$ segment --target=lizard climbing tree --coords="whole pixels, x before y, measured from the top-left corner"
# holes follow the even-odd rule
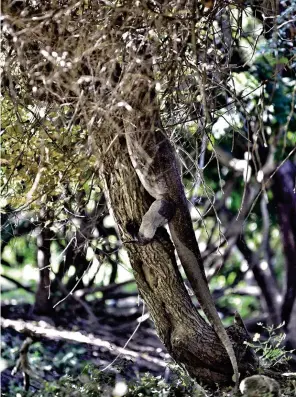
[[[183,186],[180,180],[172,148],[164,130],[160,131],[161,122],[156,98],[151,59],[146,46],[137,53],[130,53],[131,58],[137,58],[138,63],[128,62],[129,67],[125,71],[117,64],[117,71],[121,69],[121,74],[113,79],[114,89],[120,91],[122,96],[121,110],[102,118],[93,131],[94,150],[96,154],[109,203],[128,251],[140,294],[146,303],[156,326],[159,335],[170,353],[175,360],[185,365],[190,374],[207,383],[231,383],[233,370],[223,345],[232,342],[235,349],[241,374],[245,375],[255,370],[257,362],[251,350],[244,343],[249,337],[238,316],[235,326],[229,329],[228,335],[221,337],[220,319],[211,314],[215,309],[208,291],[201,258],[192,227]],[[193,269],[188,270],[188,277],[209,319],[214,321],[214,329],[204,321],[194,306],[185,288],[177,266],[174,250],[175,246],[183,264],[192,262]],[[161,185],[166,184],[163,180],[164,176],[170,180],[167,184],[172,191],[179,189],[177,196],[172,208],[164,205],[162,200],[151,205],[149,212],[145,213],[154,199],[144,191],[139,180],[145,187],[151,178],[156,197],[161,196]],[[174,247],[166,230],[157,228],[175,217],[177,220],[170,229],[175,245]],[[156,147],[160,150],[163,160],[157,159]],[[142,166],[142,177],[138,178],[136,172]],[[236,359],[232,350],[231,362]],[[114,120],[120,120],[115,129]],[[135,237],[139,240],[129,241]],[[139,152],[144,152],[142,158]],[[159,184],[153,184],[157,179]]]

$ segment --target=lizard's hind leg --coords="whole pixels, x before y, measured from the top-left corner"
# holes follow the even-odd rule
[[[175,205],[173,202],[163,199],[158,199],[153,202],[149,209],[143,217],[138,236],[139,240],[142,244],[146,244],[150,242],[153,238],[156,232],[157,228],[163,226],[171,220],[175,213]]]

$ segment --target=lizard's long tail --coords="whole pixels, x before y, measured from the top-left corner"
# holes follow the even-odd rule
[[[179,257],[189,282],[200,304],[202,309],[219,338],[228,354],[233,368],[235,381],[235,390],[237,390],[239,385],[239,374],[237,361],[233,347],[229,337],[222,323],[217,311],[211,294],[208,285],[205,275],[203,266],[196,240],[192,242],[192,239],[182,242],[179,237],[180,235],[175,229],[174,221],[176,217],[173,218],[169,225],[171,234]],[[196,245],[195,254],[187,245],[191,246],[192,244]],[[187,237],[182,235],[182,240]],[[195,235],[193,229],[192,230],[195,240]]]

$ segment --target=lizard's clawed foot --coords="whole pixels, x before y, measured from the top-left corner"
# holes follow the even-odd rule
[[[134,244],[143,245],[143,246],[151,242],[152,239],[145,236],[140,232],[139,231],[139,227],[137,223],[133,221],[130,221],[126,226],[126,228],[128,232],[133,238],[134,239],[122,241],[123,245],[128,244]]]

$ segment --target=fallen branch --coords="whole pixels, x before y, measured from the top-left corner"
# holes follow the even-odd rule
[[[54,328],[35,325],[34,323],[28,321],[4,319],[2,317],[1,322],[1,327],[6,328],[11,328],[21,333],[28,333],[37,338],[46,338],[52,340],[62,340],[72,342],[82,343],[101,348],[108,351],[111,356],[116,356],[119,354],[133,361],[137,366],[149,368],[149,370],[158,372],[162,370],[167,366],[167,362],[155,357],[145,354],[145,357],[140,353],[114,345],[91,334],[87,335],[77,331],[62,330],[58,330]],[[169,358],[167,354],[165,358]]]

